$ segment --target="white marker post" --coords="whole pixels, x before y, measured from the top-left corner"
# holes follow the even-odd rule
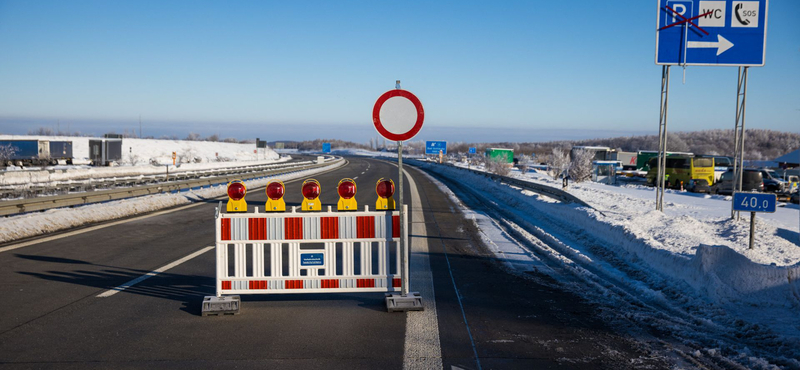
[[[409,273],[408,268],[410,254],[407,237],[408,232],[404,227],[407,217],[403,194],[403,173],[402,152],[403,142],[412,138],[421,130],[424,119],[424,111],[421,103],[415,95],[400,88],[400,81],[396,80],[395,90],[390,90],[380,96],[373,109],[373,122],[376,129],[384,138],[397,142],[398,150],[398,194],[401,223],[400,238],[401,272],[401,294],[386,294],[387,309],[391,312],[400,311],[423,310],[421,296],[415,292],[409,292]]]

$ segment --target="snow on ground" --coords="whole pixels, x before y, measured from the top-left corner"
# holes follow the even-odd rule
[[[521,273],[535,268],[572,288],[579,287],[577,293],[599,304],[614,322],[630,320],[636,324],[630,330],[643,326],[669,333],[691,352],[697,349],[697,356],[741,364],[749,368],[774,368],[774,364],[791,368],[800,368],[800,324],[796,317],[800,308],[800,263],[796,262],[797,232],[787,235],[774,231],[790,224],[779,218],[766,219],[761,242],[753,252],[734,244],[747,241],[740,235],[750,223],[729,221],[718,215],[720,205],[709,201],[724,202],[720,199],[669,194],[666,206],[675,210],[664,214],[653,211],[654,201],[644,194],[654,195],[653,190],[588,184],[571,185],[570,192],[602,210],[606,214],[584,207],[567,204],[553,204],[552,200],[514,187],[498,184],[482,176],[449,166],[415,162],[424,169],[485,194],[496,215],[472,211],[458,200],[467,219],[472,219],[480,229],[487,244],[502,262]],[[550,179],[532,175],[539,182],[555,185]],[[781,260],[781,266],[756,262]],[[786,216],[797,217],[796,213],[787,212]],[[525,240],[523,248],[517,240]],[[575,278],[584,282],[575,285]],[[793,243],[785,238],[795,238]]]
[[[158,194],[71,208],[62,208],[8,217],[0,218],[0,243],[37,235],[63,230],[101,221],[112,220],[175,206],[206,201],[226,194],[227,188],[225,184],[175,193]],[[328,166],[307,170],[291,172],[278,176],[282,182],[314,175],[343,165],[345,161],[337,161]],[[274,176],[263,178],[245,181],[246,186],[251,189],[265,186]],[[209,214],[210,218],[214,216]]]

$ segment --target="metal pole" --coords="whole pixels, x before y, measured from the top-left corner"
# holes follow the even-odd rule
[[[746,98],[748,74],[749,67],[739,67],[738,73],[737,84],[736,111],[736,117],[734,137],[735,144],[734,163],[734,168],[733,191],[738,192],[742,191],[744,146],[745,134],[745,116]],[[733,211],[733,203],[732,205],[731,218],[739,220],[740,216],[740,212]]]
[[[756,214],[755,212],[751,212],[750,225],[749,247],[752,250],[754,247],[754,240],[755,220]]]
[[[655,179],[656,193],[656,210],[663,211],[663,202],[665,183],[666,149],[667,141],[667,129],[669,86],[670,65],[666,65],[662,67],[662,76],[659,124],[659,151],[657,159],[658,166],[657,173],[657,178]]]
[[[407,245],[405,236],[407,231],[405,224],[406,217],[405,212],[405,207],[403,195],[403,174],[402,149],[403,141],[398,141],[398,166],[399,170],[398,181],[399,187],[398,192],[398,196],[400,208],[400,237],[401,281],[401,296],[407,296],[409,291],[408,282],[408,273],[407,269],[408,265],[407,260],[408,256]]]

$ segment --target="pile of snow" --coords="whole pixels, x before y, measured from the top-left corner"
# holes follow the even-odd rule
[[[227,190],[226,185],[218,185],[212,187],[173,193],[151,195],[72,208],[61,208],[40,212],[7,217],[0,219],[0,243],[37,235],[63,230],[102,221],[117,219],[170,207],[198,202],[225,195]],[[340,160],[323,167],[300,171],[296,171],[279,175],[282,182],[310,176],[342,166],[345,162]],[[265,186],[274,176],[245,181],[247,188],[252,189]]]
[[[168,140],[125,138],[122,142],[122,164],[133,164],[137,162],[141,164],[157,163],[162,164],[172,164],[172,152],[176,152],[177,156],[185,158],[191,158],[190,162],[194,162],[239,161],[278,160],[279,155],[270,148],[260,149],[254,154],[255,144],[246,144],[202,141]],[[78,160],[89,160],[89,140],[100,138],[60,136],[18,135],[0,135],[0,140],[34,140],[71,141],[73,145],[73,157]]]

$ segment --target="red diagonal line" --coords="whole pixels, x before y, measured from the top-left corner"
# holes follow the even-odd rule
[[[692,20],[703,17],[709,14],[713,13],[713,10],[700,15],[690,18],[686,18],[676,11],[667,5],[666,8],[673,12],[682,19],[681,21],[665,26],[659,29],[659,31],[668,28],[688,22],[707,35],[709,35],[709,33],[697,25]]]

